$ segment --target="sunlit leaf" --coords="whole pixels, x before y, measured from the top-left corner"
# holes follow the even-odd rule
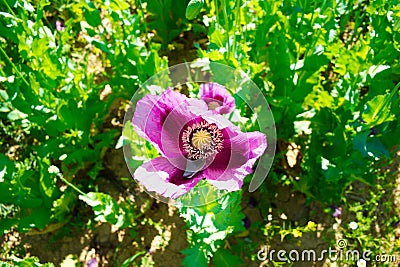
[[[189,248],[182,251],[181,252],[186,255],[185,259],[181,262],[183,266],[198,267],[203,267],[208,265],[208,259],[205,253],[203,248],[200,247],[200,245],[197,245],[192,248]]]
[[[204,2],[204,0],[190,0],[187,6],[185,15],[187,19],[191,20],[195,18],[200,12],[203,6]]]
[[[376,96],[371,100],[366,103],[366,107],[362,115],[362,117],[365,122],[368,126],[368,127],[372,127],[376,125],[378,125],[384,122],[393,120],[394,118],[392,114],[390,112],[390,95],[379,95],[377,96]]]

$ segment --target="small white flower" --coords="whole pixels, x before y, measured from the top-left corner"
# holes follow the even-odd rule
[[[367,262],[363,259],[359,259],[357,262],[357,267],[366,267],[367,266]]]
[[[60,173],[60,171],[58,167],[53,165],[52,165],[48,168],[48,172],[51,174],[56,174]]]
[[[349,225],[350,229],[355,230],[359,227],[358,226],[357,222],[352,221],[352,222],[349,223]]]
[[[268,214],[267,219],[269,220],[267,221],[272,221],[273,217],[272,214]]]

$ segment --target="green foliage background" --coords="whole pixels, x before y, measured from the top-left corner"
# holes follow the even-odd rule
[[[122,130],[110,124],[108,115],[113,103],[119,99],[128,101],[140,84],[176,60],[173,50],[188,49],[196,49],[197,58],[230,65],[247,73],[263,92],[273,111],[277,133],[277,155],[268,179],[273,184],[287,185],[304,194],[308,203],[319,202],[326,206],[346,202],[346,191],[356,180],[378,188],[382,165],[390,164],[399,147],[400,127],[399,123],[400,41],[400,7],[397,1],[309,1],[305,0],[255,1],[228,0],[186,1],[158,0],[56,1],[0,0],[0,212],[0,231],[5,234],[12,229],[23,232],[33,229],[43,229],[55,223],[67,224],[73,217],[72,212],[81,200],[93,208],[95,219],[125,228],[133,227],[138,221],[134,203],[118,203],[105,192],[98,192],[96,185],[107,149],[114,149]],[[215,207],[199,209],[179,209],[187,223],[190,247],[182,252],[187,256],[182,264],[188,266],[193,262],[206,266],[213,256],[216,266],[243,263],[238,254],[220,247],[227,237],[243,230],[242,220],[244,216],[239,209],[242,195],[242,191],[230,195]],[[286,155],[289,144],[296,144],[300,152],[295,166],[288,166]],[[136,156],[140,156],[140,141],[131,129],[124,128],[124,136],[128,133],[136,147]],[[251,118],[247,105],[237,102],[242,117]],[[226,213],[238,214],[231,220],[222,220],[220,205]],[[183,51],[178,61],[195,60]],[[210,225],[199,225],[196,217],[209,219]],[[101,97],[108,88],[113,90],[107,97]],[[256,126],[249,123],[246,127],[250,131]],[[393,183],[395,178],[389,176],[387,183]],[[270,190],[263,186],[262,192]],[[63,27],[56,27],[56,21]]]

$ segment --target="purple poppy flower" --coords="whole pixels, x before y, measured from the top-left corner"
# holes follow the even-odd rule
[[[332,216],[335,217],[335,218],[340,217],[342,212],[340,207],[332,206],[333,211]]]
[[[246,175],[252,172],[252,168],[255,162],[264,152],[267,146],[265,135],[259,132],[244,133],[223,116],[217,113],[217,109],[209,109],[209,104],[206,100],[192,99],[170,89],[158,96],[149,94],[138,102],[132,120],[135,129],[140,136],[148,140],[157,147],[161,156],[145,163],[136,170],[133,177],[149,191],[155,192],[169,198],[176,198],[186,193],[194,187],[200,180],[205,179],[219,189],[233,191],[241,188]],[[225,113],[232,110],[227,91],[220,85],[213,83],[203,85],[200,96],[218,97],[221,101],[219,112]],[[215,87],[216,93],[211,92]]]
[[[64,22],[60,21],[56,21],[55,23],[55,27],[57,31],[64,31],[65,29],[65,27]]]
[[[98,262],[97,262],[96,258],[93,258],[89,259],[86,263],[87,267],[96,267],[98,266]]]
[[[236,107],[234,98],[228,93],[224,87],[216,83],[207,83],[201,85],[199,89],[200,97],[203,100],[207,103],[209,110],[213,110],[219,114],[227,114],[232,112]]]

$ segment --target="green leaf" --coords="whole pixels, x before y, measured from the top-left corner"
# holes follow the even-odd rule
[[[375,137],[369,137],[370,132],[368,129],[367,131],[361,132],[356,135],[353,139],[353,142],[354,148],[361,152],[361,154],[365,157],[369,156],[376,157],[385,156],[389,157],[390,154],[388,150],[379,138],[374,136]]]
[[[186,256],[182,262],[183,267],[184,266],[197,267],[207,267],[208,265],[208,259],[203,248],[198,244],[192,248],[189,248],[182,251],[181,252],[186,255]]]
[[[226,41],[227,43],[226,35],[223,34],[222,31],[216,28],[215,27],[210,36],[210,43],[214,44],[219,48],[225,47]],[[212,68],[212,65],[211,66]],[[214,74],[214,71],[213,72]]]
[[[2,182],[5,180],[11,180],[13,176],[15,169],[15,165],[13,161],[11,161],[8,157],[1,153],[0,156],[0,182]]]
[[[20,207],[24,209],[35,209],[43,205],[43,200],[34,196],[30,195],[26,196],[22,196],[24,197],[22,199],[18,201]],[[19,194],[18,197],[21,197],[22,194]]]
[[[12,189],[12,185],[7,181],[1,181],[1,176],[0,179],[0,192],[2,192],[2,199],[0,202],[1,203],[5,203],[9,204],[12,199],[13,195]]]
[[[3,219],[4,218],[0,219],[0,233],[3,234],[4,234],[4,232],[8,230],[12,227],[17,224],[19,220],[17,219],[5,218]]]
[[[45,227],[46,225],[50,223],[51,211],[49,208],[41,206],[40,208],[34,210],[34,211],[31,216],[35,225],[35,227],[40,228],[40,229]]]
[[[8,13],[4,12],[0,12],[0,16],[5,17],[3,18],[8,18],[12,19],[16,21],[21,21],[19,18],[12,15]]]
[[[42,189],[43,194],[49,198],[51,198],[53,195],[57,187],[55,185],[55,177],[53,177],[46,171],[42,171],[42,173],[40,179],[41,191]]]
[[[394,118],[390,111],[391,111],[391,102],[393,97],[397,94],[400,87],[400,81],[391,91],[389,95],[380,95],[376,96],[372,99],[366,103],[366,108],[361,116],[369,128],[371,128],[384,122],[393,120]]]
[[[230,232],[228,233],[234,232],[238,232],[245,229],[242,223],[242,220],[245,216],[241,210],[241,205],[240,207],[241,199],[241,191],[235,191],[228,194],[221,198],[217,201],[220,205],[220,211],[214,214],[215,218],[214,224],[216,228],[222,230],[226,230],[230,227]]]
[[[325,177],[327,181],[335,183],[337,183],[341,177],[340,173],[340,169],[335,165],[328,160],[329,159],[322,158],[321,166],[322,168],[322,173]]]
[[[213,190],[215,191],[204,191],[208,194],[199,194],[199,196],[188,197],[188,199],[182,199],[183,206],[179,210],[182,217],[184,217],[191,234],[189,240],[194,247],[187,250],[187,254],[194,258],[203,256],[198,254],[199,252],[193,256],[191,251],[196,248],[201,248],[207,256],[211,256],[222,243],[225,238],[231,233],[240,231],[244,229],[242,222],[244,215],[241,211],[241,191],[227,193],[223,191]],[[199,201],[208,201],[210,198],[215,200],[207,205],[199,206],[198,207]],[[205,185],[201,184],[201,189],[206,187]],[[188,264],[191,260],[185,258]]]
[[[123,222],[123,213],[121,213],[118,205],[116,201],[110,196],[106,194],[98,192],[90,192],[85,195],[79,195],[79,199],[84,201],[87,204],[92,207],[95,215],[95,220],[103,222],[108,222],[117,226],[121,226]]]
[[[390,157],[390,153],[383,143],[382,142],[378,137],[373,137],[368,140],[367,145],[368,152],[374,156],[375,157],[379,157],[383,156]]]
[[[105,43],[102,41],[100,41],[95,38],[89,36],[85,36],[85,39],[92,44],[101,50],[105,52],[110,54],[114,54],[114,51],[109,49],[109,46]]]
[[[191,0],[188,4],[187,6],[185,15],[187,19],[191,20],[195,18],[200,12],[203,6],[204,2],[204,0]]]
[[[38,207],[28,211],[29,212],[30,212],[28,216],[21,218],[18,227],[19,230],[24,231],[28,230],[32,228],[37,228],[41,229],[45,227],[50,221],[51,214],[51,210],[48,208],[43,206],[39,206],[41,207]]]
[[[3,100],[1,101],[6,101],[10,98],[9,97],[7,93],[8,92],[4,90],[0,90],[0,98]],[[1,83],[1,78],[7,79],[4,77],[0,77],[0,81]]]
[[[212,64],[211,63],[210,68],[213,74],[213,77],[214,81],[220,84],[225,86],[226,85],[233,81],[235,81],[235,73],[230,71],[227,74],[226,69],[219,67],[221,65],[217,64]],[[217,39],[219,40],[214,40],[219,42],[219,41],[223,42],[223,40]],[[224,45],[225,44],[221,44],[222,48]],[[218,62],[216,63],[220,63],[222,62]]]
[[[362,117],[368,127],[373,127],[380,124],[384,122],[393,120],[393,116],[390,112],[390,95],[378,95],[366,103],[366,107],[362,115]]]
[[[191,196],[190,204],[197,206],[195,209],[199,211],[201,215],[202,214],[207,214],[208,212],[217,213],[221,210],[220,206],[217,202],[218,192],[211,185],[207,184],[208,185],[200,186],[198,188]]]
[[[85,9],[84,12],[84,16],[87,22],[90,26],[95,27],[99,26],[101,23],[100,11],[99,10],[94,8],[89,8],[91,9]]]
[[[233,254],[227,250],[220,248],[221,249],[217,250],[213,257],[214,265],[220,267],[226,267],[237,266],[241,266],[243,263],[239,256]]]
[[[321,149],[323,153],[324,157],[330,159],[341,156],[345,156],[346,152],[346,141],[344,133],[344,129],[340,126],[339,126],[332,132],[327,132],[324,137],[323,142],[323,146]]]
[[[62,120],[68,127],[69,128],[75,128],[76,122],[76,118],[74,115],[74,110],[71,110],[71,105],[69,106],[65,104],[62,104],[58,109],[58,114],[57,114],[61,121]]]
[[[53,210],[54,218],[60,222],[65,221],[68,216],[71,216],[74,207],[76,202],[77,197],[76,196],[76,191],[75,191],[70,187],[68,187],[63,193],[63,194],[60,198],[55,201],[54,200]]]
[[[24,119],[28,117],[28,115],[16,109],[14,110],[9,113],[8,113],[7,117],[8,119],[13,121],[15,120],[19,120]]]
[[[332,108],[334,105],[334,98],[326,91],[322,91],[317,89],[317,88],[313,88],[315,89],[305,97],[304,101],[304,105],[306,105],[318,110],[325,107]]]

